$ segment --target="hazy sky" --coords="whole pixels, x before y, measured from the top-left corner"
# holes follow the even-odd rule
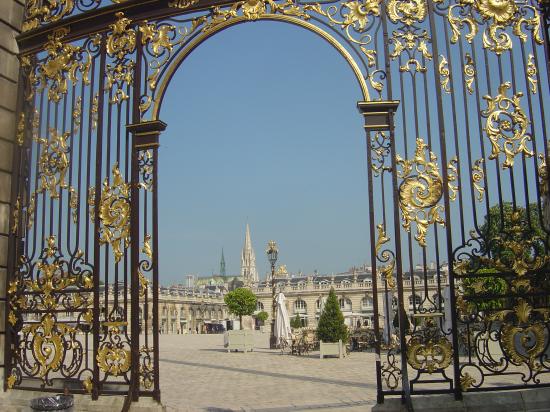
[[[169,126],[161,138],[159,178],[160,270],[162,283],[181,281],[186,273],[204,274],[218,273],[221,249],[224,249],[228,274],[240,274],[240,257],[246,222],[250,224],[257,265],[261,278],[269,268],[264,249],[269,239],[277,241],[280,249],[279,263],[286,264],[290,271],[338,272],[369,260],[366,158],[362,119],[355,106],[360,94],[354,75],[343,58],[325,41],[304,29],[281,23],[261,21],[233,27],[206,41],[181,65],[171,84],[162,107],[161,118]]]

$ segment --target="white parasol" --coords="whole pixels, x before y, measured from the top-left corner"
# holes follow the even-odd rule
[[[289,341],[291,334],[290,320],[286,307],[285,303],[286,299],[282,292],[276,297],[277,311],[275,323],[275,330],[276,344],[279,345],[283,341]]]

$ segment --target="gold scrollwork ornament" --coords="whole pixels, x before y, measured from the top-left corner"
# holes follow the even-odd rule
[[[131,360],[131,352],[127,349],[124,348],[124,344],[121,338],[122,332],[127,326],[127,322],[121,321],[107,321],[102,323],[102,325],[108,327],[108,335],[105,342],[99,348],[96,360],[100,370],[107,374],[110,374],[116,376],[126,373],[130,368]]]
[[[50,128],[50,139],[40,138],[36,141],[42,145],[42,149],[39,160],[39,174],[41,183],[37,193],[41,193],[45,190],[49,192],[51,198],[56,199],[60,197],[59,189],[66,189],[68,186],[65,180],[69,165],[69,160],[68,156],[70,149],[67,142],[70,136],[69,132],[60,135],[55,128]]]
[[[95,192],[95,188],[89,188],[89,194],[88,203],[91,207],[90,217],[93,221],[96,210],[96,206],[99,214],[100,226],[100,244],[109,244],[112,248],[115,259],[115,263],[118,263],[124,255],[124,250],[129,246],[130,242],[130,184],[126,183],[118,167],[118,163],[115,163],[112,169],[113,182],[111,186],[107,177],[103,182],[101,197],[98,205],[96,205]]]
[[[383,224],[378,224],[377,229],[378,235],[375,247],[375,252],[378,260],[382,262],[389,262],[380,268],[380,272],[381,278],[385,280],[389,288],[392,289],[395,287],[395,279],[393,274],[395,266],[395,261],[391,257],[390,253],[386,249],[380,253],[382,246],[390,240],[386,235]]]
[[[457,0],[456,4],[450,6],[448,10],[448,19],[452,32],[451,42],[456,43],[461,35],[461,30],[464,26],[468,26],[468,32],[465,36],[466,40],[471,43],[477,34],[481,24],[487,24],[483,34],[483,47],[492,51],[499,55],[504,52],[512,49],[512,39],[506,29],[511,28],[514,35],[526,43],[528,35],[523,32],[524,27],[531,32],[534,40],[541,45],[543,41],[540,32],[541,26],[540,15],[536,8],[528,4],[514,0],[481,0],[477,1],[467,0]],[[480,18],[481,23],[475,18]]]
[[[486,118],[486,124],[484,129],[491,143],[492,149],[489,159],[497,159],[500,154],[504,154],[505,159],[502,165],[503,169],[513,167],[515,156],[522,154],[527,157],[532,157],[534,153],[527,148],[527,142],[532,140],[531,135],[527,133],[527,127],[530,122],[520,104],[520,100],[523,95],[523,92],[518,92],[511,97],[507,97],[507,92],[511,87],[510,82],[505,82],[498,87],[498,94],[494,97],[487,95],[483,97],[487,103],[487,108],[481,112],[482,116]]]
[[[387,12],[390,19],[393,23],[397,23],[401,22],[409,26],[417,22],[420,22],[424,20],[427,14],[427,7],[426,0],[389,0],[387,4]]]
[[[48,87],[48,100],[57,102],[68,92],[68,80],[72,80],[73,84],[77,82],[77,72],[81,71],[83,84],[89,84],[90,55],[86,51],[83,59],[81,47],[63,43],[62,40],[68,33],[68,29],[62,28],[55,31],[48,38],[48,42],[43,46],[47,52],[47,56],[43,62],[37,65],[36,72],[29,75],[30,82],[40,90]]]
[[[428,226],[435,224],[445,226],[445,222],[442,216],[443,207],[438,204],[443,194],[443,182],[438,168],[436,155],[428,150],[428,146],[421,138],[417,138],[415,154],[412,160],[403,159],[398,154],[395,161],[402,169],[397,175],[403,179],[399,187],[399,206],[402,213],[402,225],[406,231],[410,232],[412,222],[416,223],[417,231],[415,238],[422,247],[426,247],[426,237]]]

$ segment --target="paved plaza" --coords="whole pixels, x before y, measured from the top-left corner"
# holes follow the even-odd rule
[[[334,411],[369,411],[376,401],[376,383],[373,353],[351,353],[349,357],[342,359],[331,358],[320,360],[317,352],[304,356],[281,355],[280,351],[268,350],[269,335],[257,332],[255,351],[246,353],[236,352],[227,353],[223,346],[223,335],[160,335],[160,366],[162,403],[166,406],[168,411],[256,411],[269,412],[311,410]]]

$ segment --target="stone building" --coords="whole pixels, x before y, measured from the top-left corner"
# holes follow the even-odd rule
[[[372,276],[372,270],[367,266],[353,268],[346,272],[330,275],[290,276],[283,265],[276,271],[275,278],[277,289],[285,294],[288,313],[291,318],[298,315],[302,321],[302,325],[315,328],[330,289],[334,288],[347,325],[355,327],[359,324],[372,327],[374,319],[374,306]],[[414,305],[429,305],[440,301],[444,304],[444,298],[438,291],[437,271],[433,267],[425,270],[419,268],[413,272],[412,280],[409,272],[404,274],[404,293],[405,309],[412,311]],[[257,311],[265,310],[269,315],[266,325],[271,321],[272,290],[270,278],[252,289],[258,298]],[[386,317],[391,317],[390,326],[394,315],[395,302],[390,294],[386,294],[384,290],[384,282],[378,281],[378,309],[381,316],[381,325]],[[444,265],[440,270],[441,294],[448,290],[447,285],[447,269]],[[426,299],[423,282],[423,275],[428,277],[428,294]]]

